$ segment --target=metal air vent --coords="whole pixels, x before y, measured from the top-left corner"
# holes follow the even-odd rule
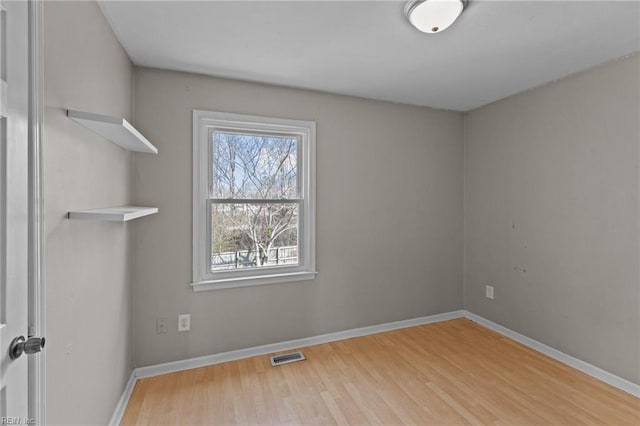
[[[306,359],[302,353],[302,352],[298,351],[298,352],[289,353],[270,357],[271,365],[274,366],[305,360]]]

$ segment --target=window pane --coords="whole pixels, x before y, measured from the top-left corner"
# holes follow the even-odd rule
[[[212,196],[216,198],[259,199],[267,198],[276,199],[294,199],[298,197],[297,178],[297,137],[292,137],[215,132],[212,137],[213,151]]]
[[[298,219],[299,207],[298,203],[242,203],[228,204],[212,204],[211,271],[253,268],[272,266],[285,266],[298,265]]]

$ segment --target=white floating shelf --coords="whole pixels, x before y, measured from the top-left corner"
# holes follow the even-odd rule
[[[114,207],[77,211],[73,211],[68,214],[69,219],[95,220],[123,222],[153,214],[158,213],[158,208],[154,207],[119,206],[121,207]]]
[[[127,150],[132,151],[157,154],[157,148],[150,142],[125,119],[102,115],[72,110],[67,110],[67,116],[77,122],[88,128],[97,134],[118,145]]]

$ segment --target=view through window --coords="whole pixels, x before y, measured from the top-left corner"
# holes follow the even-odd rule
[[[299,219],[301,204],[298,169],[299,159],[299,138],[294,135],[260,134],[216,130],[211,132],[212,171],[209,191],[211,196],[211,272],[215,271],[295,265],[299,265]]]

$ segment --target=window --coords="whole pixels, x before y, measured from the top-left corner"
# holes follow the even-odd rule
[[[315,275],[315,169],[315,122],[309,122],[194,110],[193,115],[193,286],[194,291],[314,279]]]

